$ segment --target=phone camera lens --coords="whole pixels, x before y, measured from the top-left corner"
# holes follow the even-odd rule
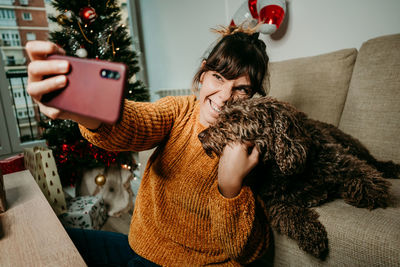
[[[106,79],[110,79],[117,80],[120,78],[120,73],[118,71],[114,71],[106,69],[102,69],[100,72],[101,77]]]

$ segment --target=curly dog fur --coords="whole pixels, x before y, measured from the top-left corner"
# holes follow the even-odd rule
[[[300,248],[321,259],[325,259],[328,253],[328,240],[325,228],[319,221],[317,212],[310,208],[337,198],[342,198],[348,203],[357,207],[371,209],[388,206],[390,200],[389,189],[390,183],[382,178],[398,178],[400,171],[400,165],[390,162],[377,161],[360,142],[332,125],[311,119],[288,103],[282,102],[270,97],[261,97],[244,100],[237,100],[229,101],[223,108],[217,121],[211,126],[199,134],[199,139],[208,155],[221,155],[225,145],[232,142],[241,143],[252,142],[260,152],[260,163],[250,174],[247,180],[253,188],[255,193],[261,196],[269,210],[269,219],[272,226],[278,232],[284,234],[297,241]]]

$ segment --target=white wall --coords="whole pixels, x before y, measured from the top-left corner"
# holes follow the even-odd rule
[[[192,78],[199,65],[203,53],[218,36],[208,30],[219,25],[227,25],[235,12],[244,0],[139,0],[142,23],[144,50],[146,59],[149,87],[153,95],[156,90],[190,88]],[[377,36],[395,33],[400,33],[400,0],[287,0],[288,4],[287,17],[278,32],[272,36],[264,36],[260,37],[267,43],[267,50],[271,61],[276,61],[319,54],[344,48],[353,47],[359,48],[364,41]],[[159,98],[152,95],[153,100]]]

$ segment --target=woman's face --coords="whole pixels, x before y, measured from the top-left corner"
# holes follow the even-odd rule
[[[216,120],[222,107],[229,98],[247,98],[251,96],[251,84],[248,76],[241,76],[235,79],[229,80],[225,79],[222,75],[215,71],[206,71],[201,76],[200,81],[202,85],[199,93],[200,109],[200,123],[207,127]]]

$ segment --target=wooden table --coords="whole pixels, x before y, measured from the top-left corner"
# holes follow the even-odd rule
[[[7,212],[0,214],[0,266],[53,266],[87,266],[83,260],[55,214],[28,170],[9,174],[4,176],[7,204]]]

